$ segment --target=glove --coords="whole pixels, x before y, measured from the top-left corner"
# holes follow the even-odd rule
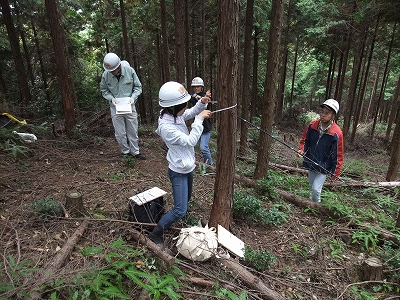
[[[113,105],[116,105],[117,103],[117,102],[116,98],[112,98],[112,100],[111,100]]]
[[[134,104],[134,99],[132,98],[129,99],[129,104]]]

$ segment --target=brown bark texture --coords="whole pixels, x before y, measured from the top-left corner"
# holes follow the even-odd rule
[[[233,211],[233,179],[235,172],[236,143],[237,111],[235,108],[218,113],[219,120],[218,125],[218,131],[217,148],[218,153],[223,153],[217,161],[217,174],[214,189],[214,199],[212,209],[210,215],[210,226],[215,228],[219,224],[229,230]],[[239,4],[239,0],[222,0],[218,2],[219,4],[219,23],[218,48],[218,101],[220,108],[228,107],[237,104],[238,97],[236,87],[238,83],[238,32]]]
[[[21,93],[22,102],[24,106],[27,106],[31,98],[27,75],[26,74],[23,62],[21,51],[20,52],[18,37],[14,25],[10,8],[8,0],[1,0],[0,2],[1,4],[3,20],[6,26],[8,36],[14,61],[19,85]]]
[[[73,131],[76,124],[76,120],[75,113],[77,113],[77,102],[75,86],[73,80],[71,65],[68,50],[65,33],[59,12],[58,1],[50,0],[46,0],[45,4],[50,27],[50,31],[54,47],[58,78],[61,91],[61,96],[63,104],[65,121],[66,132],[69,137],[73,136]]]
[[[271,133],[274,120],[274,115],[275,103],[277,96],[277,89],[278,75],[280,44],[283,22],[284,0],[272,0],[271,23],[268,46],[267,67],[265,81],[265,88],[262,111],[261,129]],[[269,152],[271,145],[271,138],[266,135],[260,135],[259,144],[259,149],[257,155],[257,162],[254,176],[256,179],[260,179],[266,176],[268,170],[269,156]]]

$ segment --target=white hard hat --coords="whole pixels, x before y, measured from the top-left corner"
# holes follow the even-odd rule
[[[122,65],[130,67],[130,65],[128,61],[124,60],[122,60],[121,63]]]
[[[339,104],[336,100],[332,99],[329,99],[324,102],[324,103],[319,106],[323,107],[327,107],[327,108],[332,110],[337,114],[339,110]]]
[[[107,71],[111,72],[118,68],[121,62],[120,58],[114,53],[109,53],[104,57],[103,64],[104,70]]]
[[[162,107],[171,107],[177,105],[182,104],[190,100],[191,97],[186,90],[183,85],[177,82],[171,81],[167,82],[162,85],[159,91],[159,105]]]
[[[191,85],[192,87],[197,86],[203,86],[204,88],[204,83],[203,79],[199,77],[194,77],[196,78],[193,78]]]

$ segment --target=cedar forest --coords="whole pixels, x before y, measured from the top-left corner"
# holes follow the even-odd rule
[[[400,211],[399,207],[400,123],[400,30],[400,2],[396,0],[270,0],[159,0],[64,0],[1,0],[0,52],[0,211],[2,258],[0,262],[0,299],[388,299],[400,299]],[[191,78],[200,76],[212,93],[213,109],[233,108],[214,115],[210,146],[215,165],[209,166],[197,161],[193,194],[188,214],[169,232],[165,249],[159,249],[146,238],[146,225],[126,221],[126,197],[156,185],[170,193],[169,181],[165,174],[165,148],[154,132],[159,112],[158,92],[163,83],[170,81],[184,82],[190,94]],[[322,204],[310,202],[308,183],[296,151],[303,127],[317,117],[319,105],[331,97],[341,104],[337,121],[343,131],[345,142],[345,161],[340,180],[325,182]],[[109,114],[109,104],[99,92],[103,57],[113,51],[135,69],[144,89],[137,102],[141,149],[145,149],[148,160],[120,159]],[[243,257],[224,251],[207,261],[192,262],[177,254],[174,244],[181,228],[207,223],[211,227],[222,226],[244,241]],[[73,194],[83,195],[85,205],[78,211],[70,211],[65,200]],[[14,131],[35,134],[38,141],[26,144]]]

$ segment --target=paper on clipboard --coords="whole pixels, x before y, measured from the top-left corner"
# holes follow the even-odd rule
[[[116,108],[116,114],[127,114],[132,113],[132,106],[130,103],[130,97],[123,97],[121,98],[116,98],[116,103],[117,101]]]
[[[154,187],[150,189],[136,195],[129,197],[129,199],[133,200],[136,204],[141,205],[142,205],[155,199],[165,195],[168,193],[158,187]]]

